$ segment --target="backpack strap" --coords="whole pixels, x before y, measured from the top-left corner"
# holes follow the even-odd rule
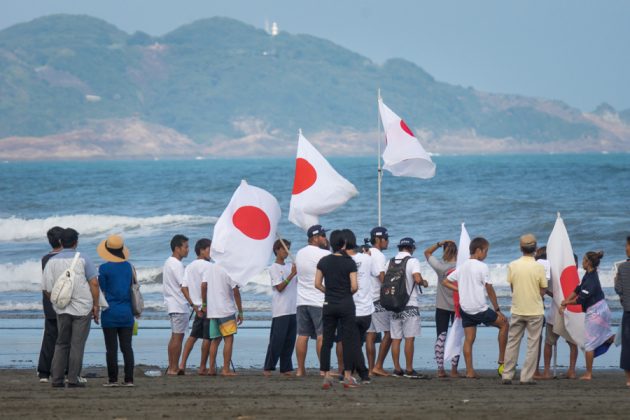
[[[78,261],[80,254],[80,252],[76,252],[76,253],[72,261],[71,265],[69,269],[70,271],[74,271],[76,265]]]

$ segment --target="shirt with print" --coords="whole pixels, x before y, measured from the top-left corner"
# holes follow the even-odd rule
[[[372,280],[372,298],[374,302],[380,300],[380,292],[382,284],[380,280],[380,273],[384,273],[387,269],[388,264],[388,260],[381,250],[374,247],[370,248],[370,253],[372,260],[372,270],[370,276]]]
[[[191,301],[195,305],[200,306],[202,302],[201,284],[203,279],[203,273],[213,264],[209,261],[198,258],[185,267],[182,283],[182,287],[187,287]]]
[[[545,322],[551,325],[553,325],[555,321],[555,316],[558,311],[558,307],[552,297],[548,306],[546,307],[544,317],[545,315]],[[535,261],[542,265],[545,270],[545,276],[547,280],[547,291],[553,294],[553,283],[551,277],[551,269],[550,262],[545,259],[539,259]],[[543,295],[543,305],[545,298]]]
[[[322,257],[330,255],[330,251],[322,249],[313,245],[307,245],[298,251],[296,255],[295,261],[297,273],[297,306],[308,306],[323,307],[324,299],[324,294],[315,288],[314,282],[317,265]]]
[[[181,290],[184,274],[184,265],[180,260],[172,256],[165,261],[163,269],[163,287],[164,303],[169,314],[174,313],[188,313],[190,309],[188,303]]]
[[[455,307],[453,297],[453,291],[442,284],[442,282],[446,277],[447,273],[455,268],[457,262],[448,262],[439,259],[432,255],[428,259],[429,264],[437,274],[436,308],[449,311],[454,311]]]
[[[207,313],[207,318],[225,318],[236,314],[237,309],[234,297],[233,289],[237,287],[237,283],[233,282],[223,267],[216,263],[210,265],[209,269],[204,271],[204,280],[207,284]]]
[[[363,253],[358,253],[352,256],[352,257],[356,264],[357,268],[357,276],[358,288],[357,292],[352,296],[355,303],[356,312],[356,316],[366,316],[370,315],[374,312],[373,293],[372,294],[373,280],[371,274],[373,270],[372,269],[373,260],[371,256]]]
[[[488,266],[484,263],[476,259],[467,259],[459,268],[447,276],[449,280],[458,282],[459,303],[463,311],[472,315],[488,310],[488,306],[486,302],[486,284],[492,284],[490,278]]]
[[[87,316],[91,311],[94,304],[89,284],[89,280],[97,278],[98,274],[95,266],[91,260],[81,252],[74,269],[75,277],[71,299],[69,304],[64,308],[59,308],[54,305],[52,306],[57,314],[67,314],[75,316]],[[73,249],[63,249],[62,251],[51,257],[48,261],[44,270],[43,279],[44,290],[50,293],[57,279],[65,270],[70,268],[74,257],[77,251]]]
[[[410,295],[409,301],[407,304],[408,307],[418,307],[419,287],[420,286],[415,283],[413,274],[417,273],[420,274],[421,272],[421,268],[419,260],[416,258],[411,256],[409,252],[404,251],[402,252],[398,252],[394,258],[398,262],[399,262],[406,257],[412,257],[407,261],[406,270],[406,283],[407,291]],[[391,265],[391,260],[387,266]]]
[[[269,268],[269,272],[271,280],[272,292],[272,318],[288,315],[296,314],[297,298],[297,280],[294,276],[282,291],[278,291],[276,287],[284,282],[290,274],[293,265],[289,263],[282,264],[274,263]]]
[[[317,265],[317,269],[321,271],[323,275],[323,282],[325,286],[325,300],[326,304],[339,304],[349,301],[353,303],[350,278],[351,273],[357,272],[357,265],[351,257],[343,255],[337,255],[331,254],[322,258]]]
[[[539,264],[532,256],[523,256],[508,265],[507,283],[512,286],[512,302],[511,313],[516,315],[525,316],[535,316],[544,315],[544,309],[543,300],[540,291],[548,286],[543,265]]]
[[[43,282],[43,275],[42,278],[42,302],[45,319],[56,319],[56,313],[50,300],[50,299],[45,292],[45,288]],[[60,251],[52,251],[42,257],[41,261],[42,267],[42,274],[45,269],[45,267],[50,258],[57,254]]]

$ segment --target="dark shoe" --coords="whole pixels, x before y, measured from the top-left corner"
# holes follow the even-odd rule
[[[360,378],[360,384],[362,385],[366,385],[371,383],[371,379],[370,377]]]
[[[508,379],[503,379],[501,383],[504,385],[512,385],[512,380]]]
[[[120,386],[125,387],[135,387],[134,383],[132,382],[125,382],[120,385]]]
[[[54,388],[64,388],[65,386],[66,385],[62,382],[63,383],[53,383],[50,385]]]
[[[394,370],[392,374],[392,376],[397,377],[404,377],[404,373],[401,369],[400,371]]]
[[[73,383],[69,382],[67,385],[68,388],[85,388],[86,386],[86,384],[82,382]]]
[[[338,381],[339,383],[343,383],[344,381],[344,376],[343,374],[339,374],[338,377]]]
[[[532,380],[533,381],[530,381],[520,382],[520,385],[537,385],[537,382]]]

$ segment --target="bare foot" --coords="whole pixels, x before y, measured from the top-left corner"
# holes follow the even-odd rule
[[[438,369],[437,376],[439,378],[446,378],[447,376],[447,375],[444,369]]]
[[[592,380],[592,374],[586,373],[578,378],[580,379],[578,380],[583,380],[588,381]]]
[[[577,377],[575,371],[567,371],[566,376],[567,379],[576,379]]]
[[[389,374],[381,368],[377,368],[375,367],[372,372],[374,376],[378,376],[385,377],[389,376]]]
[[[458,371],[451,371],[451,372],[449,376],[451,378],[465,378],[465,375],[460,375]]]
[[[263,370],[263,375],[266,377],[270,377],[272,376],[272,372],[271,371]]]
[[[295,375],[293,371],[288,371],[290,372],[285,372],[281,374],[285,377],[294,377]]]
[[[221,376],[226,377],[232,377],[237,376],[237,373],[227,370],[229,371],[226,371],[225,370],[221,372]]]
[[[167,376],[177,376],[179,372],[180,371],[175,371],[167,370],[166,373]]]
[[[630,382],[626,382],[626,387],[630,387]]]
[[[470,371],[467,371],[465,377],[467,379],[479,379],[479,377],[474,370]]]
[[[198,375],[203,376],[207,375],[208,374],[208,370],[206,369],[199,369],[198,374]]]
[[[297,373],[296,371],[296,376],[298,377],[302,377],[306,376],[306,371],[304,369],[300,370],[298,369]]]

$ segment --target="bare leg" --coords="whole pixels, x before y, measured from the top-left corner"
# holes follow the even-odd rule
[[[391,349],[393,364],[394,362],[394,367],[395,371],[401,371],[401,367],[399,361],[400,351],[401,339],[392,339],[391,342]]]
[[[502,322],[497,325],[499,329],[498,339],[499,351],[499,355],[498,362],[503,364],[504,360],[507,343],[508,334],[509,326],[507,322]]]
[[[168,348],[168,355],[169,365],[167,371],[167,375],[175,375],[179,372],[178,366],[179,360],[181,353],[184,333],[178,334],[172,333],[169,341]]]
[[[594,351],[586,351],[585,354],[586,372],[578,379],[585,380],[591,380],[592,378],[592,372],[594,356]]]
[[[224,338],[223,359],[223,363],[222,376],[236,376],[235,372],[230,371],[230,366],[233,348],[234,337],[235,336],[231,335]]]
[[[463,350],[466,366],[466,378],[475,378],[476,374],[473,365],[473,356],[472,349],[476,336],[477,327],[464,327],[465,334],[465,338]]]
[[[199,373],[201,374],[205,374],[207,373],[207,369],[206,367],[209,355],[210,344],[210,340],[206,339],[203,339],[202,341],[201,356]]]
[[[211,340],[210,344],[209,367],[208,374],[211,375],[216,375],[216,358],[218,351],[219,345],[222,341],[222,337],[218,337]]]
[[[413,366],[414,346],[415,338],[413,337],[409,337],[411,338],[405,338],[405,353],[406,371],[409,372],[413,371]]]
[[[376,351],[375,340],[376,342],[376,333],[368,332],[366,335],[366,352],[368,361],[368,365],[369,375],[372,376],[375,363]]]
[[[373,369],[373,373],[378,376],[388,376],[388,374],[383,368],[384,361],[386,357],[389,352],[392,342],[390,332],[388,331],[383,333],[383,337],[380,344],[378,356],[377,360]]]
[[[568,343],[568,344],[570,348],[570,364],[569,368],[567,372],[567,378],[570,379],[575,379],[577,375],[576,374],[576,365],[578,354],[578,350],[577,345],[570,343]]]
[[[296,353],[298,365],[296,376],[305,376],[306,374],[305,365],[305,361],[307,353],[308,344],[309,336],[298,336],[296,342]]]
[[[323,337],[322,335],[318,335],[316,341],[316,349],[318,360],[319,362],[323,341]]]
[[[543,332],[541,330],[541,337],[539,341],[538,349],[537,360],[535,371],[533,377],[533,379],[543,379],[539,368],[540,366],[540,361],[542,353],[543,336]]]
[[[179,365],[179,369],[181,370],[185,370],[186,366],[187,360],[197,340],[197,338],[195,337],[189,336],[186,341],[186,342],[184,346],[182,357]]]
[[[630,370],[625,370],[626,380],[626,386],[629,387],[630,387]]]
[[[338,364],[338,371],[339,375],[343,375],[344,374],[343,353],[343,346],[341,341],[340,341],[336,343],[336,353]]]
[[[550,368],[551,370],[551,360],[553,351],[553,347],[549,344],[545,343],[544,348],[544,370],[541,379],[551,379],[553,375],[552,374]]]

